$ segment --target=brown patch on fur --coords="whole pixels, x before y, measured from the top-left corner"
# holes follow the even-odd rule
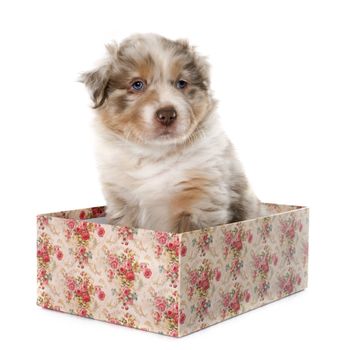
[[[189,213],[183,212],[185,213],[182,213],[177,217],[175,225],[173,230],[171,231],[179,233],[182,232],[186,232],[194,230],[198,228],[192,221],[191,216]]]
[[[180,74],[182,73],[183,63],[179,60],[174,60],[170,68],[170,74],[174,81],[174,83],[176,79],[180,78]]]
[[[210,180],[204,177],[199,175],[196,172],[192,172],[187,180],[181,181],[175,185],[181,188],[180,192],[172,199],[170,211],[175,213],[175,223],[174,221],[175,232],[182,232],[192,230],[193,225],[192,225],[190,217],[191,217],[191,210],[195,203],[197,202],[206,195],[205,187],[210,183]]]
[[[183,190],[194,188],[200,188],[204,187],[209,184],[210,184],[210,180],[209,179],[202,176],[195,172],[191,172],[188,174],[188,178],[189,179],[178,182],[175,186],[181,186],[185,188]]]
[[[191,87],[188,91],[187,93],[189,98],[193,99],[195,96],[197,92],[197,89],[195,87]]]
[[[143,118],[141,116],[142,110],[144,106],[158,100],[158,96],[157,91],[151,90],[144,93],[144,94],[138,97],[137,101],[129,108],[125,109],[127,97],[120,96],[109,103],[109,108],[106,108],[99,111],[99,114],[105,126],[117,134],[128,139],[132,138],[135,141],[141,141],[139,136],[144,133],[146,129]],[[120,113],[113,113],[113,109],[116,111],[120,110],[125,111]],[[119,102],[122,105],[118,105]]]
[[[196,119],[198,123],[204,119],[207,114],[208,116],[208,110],[211,110],[210,104],[208,100],[204,95],[203,97],[200,101],[200,99],[195,100],[197,101],[192,102],[192,106],[194,118]]]
[[[122,95],[117,96],[112,100],[114,101],[110,101],[109,105],[114,107],[114,111],[117,113],[120,113],[126,109],[129,101],[127,93],[123,93]]]
[[[138,63],[137,67],[135,67],[138,72],[140,77],[145,79],[146,81],[148,80],[149,82],[150,77],[152,77],[154,71],[155,63],[152,57],[149,54],[145,56],[143,60]]]
[[[210,186],[211,180],[203,176],[196,171],[192,171],[189,175],[193,175],[186,180],[178,182],[175,186],[182,187],[182,190],[175,197],[172,201],[170,210],[175,213],[180,213],[175,216],[173,232],[185,232],[195,230],[199,228],[192,220],[191,209],[196,206],[195,204],[207,195],[206,188],[208,186]],[[203,210],[209,212],[217,211],[217,209],[210,207]]]
[[[180,193],[173,198],[171,205],[172,208],[171,211],[176,213],[181,212],[187,211],[188,212],[192,208],[193,204],[197,202],[202,196],[203,198],[203,189],[200,187],[193,186],[185,188],[184,188]]]

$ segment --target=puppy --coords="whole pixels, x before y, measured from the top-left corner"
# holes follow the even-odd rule
[[[83,74],[81,78],[90,92],[97,114],[95,121],[97,136],[97,156],[104,195],[107,202],[107,220],[112,224],[173,232],[181,232],[243,220],[259,216],[260,202],[250,188],[245,175],[229,140],[220,126],[216,112],[216,102],[212,96],[209,79],[209,67],[206,59],[198,54],[186,41],[180,40],[173,41],[153,34],[131,36],[122,42],[119,47],[115,43],[106,46],[108,54],[106,58],[95,70]]]

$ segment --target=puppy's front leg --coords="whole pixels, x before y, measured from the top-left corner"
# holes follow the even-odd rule
[[[117,197],[110,198],[110,196],[107,200],[107,207],[106,214],[108,223],[114,225],[135,227],[137,225],[135,213],[136,209],[131,207],[127,205],[126,201],[122,199]]]
[[[185,212],[183,213],[182,213],[177,217],[175,225],[173,230],[171,231],[179,233],[180,232],[185,232],[195,230],[198,228],[193,221],[191,214]]]
[[[126,214],[126,202],[121,199],[116,197],[112,198],[112,196],[106,196],[107,198],[107,205],[106,212],[107,220],[109,224],[119,224],[119,223],[123,218]]]

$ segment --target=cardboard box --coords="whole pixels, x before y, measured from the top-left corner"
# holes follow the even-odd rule
[[[37,216],[38,231],[37,250],[38,305],[46,308],[176,337],[183,336],[302,290],[307,287],[308,235],[308,208],[298,206],[263,204],[270,216],[183,233],[160,232],[138,228],[121,227],[98,222],[105,214],[105,207],[100,207],[47,214]]]

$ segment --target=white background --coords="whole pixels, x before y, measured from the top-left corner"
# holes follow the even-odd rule
[[[230,348],[288,349],[319,348],[349,349],[350,275],[349,183],[350,53],[350,5],[348,1],[188,1],[129,1],[21,1],[11,0],[0,3],[0,63],[1,241],[0,250],[1,288],[1,348],[70,349],[74,348],[91,349],[145,348],[162,349],[217,348],[221,343]],[[96,171],[91,123],[93,117],[88,96],[83,85],[76,82],[79,72],[92,68],[104,53],[104,44],[112,40],[118,41],[135,32],[155,32],[171,38],[186,38],[208,57],[212,65],[212,85],[220,104],[221,119],[240,156],[254,189],[263,201],[290,204],[303,204],[310,207],[310,248],[309,287],[306,291],[219,324],[181,339],[176,339],[41,309],[35,305],[36,298],[35,215],[39,213],[86,207],[104,204]]]

